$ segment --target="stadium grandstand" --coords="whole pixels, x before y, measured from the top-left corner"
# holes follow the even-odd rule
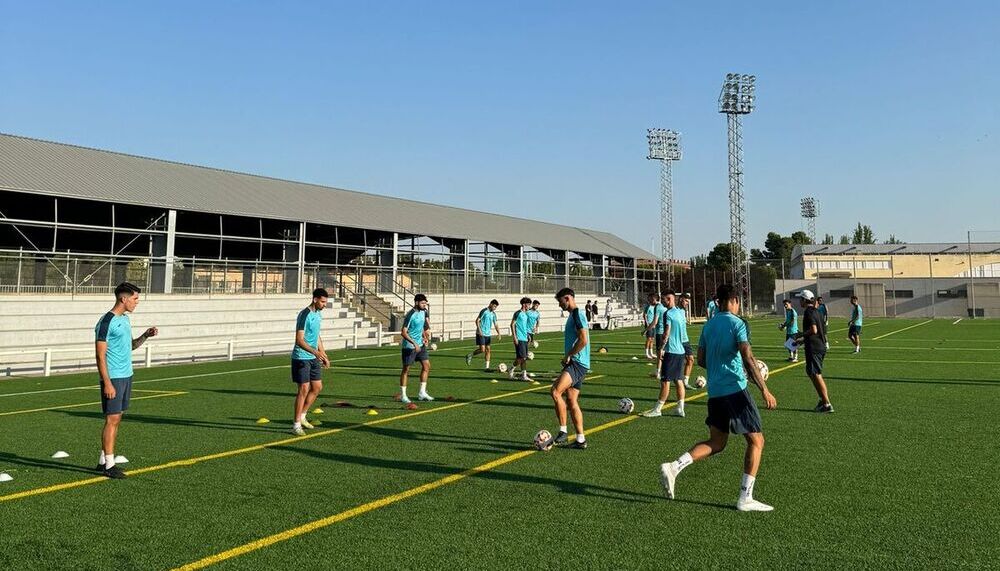
[[[476,308],[496,296],[505,312],[523,294],[543,300],[543,314],[559,311],[551,294],[564,285],[576,289],[579,298],[599,301],[602,313],[610,297],[618,319],[629,319],[641,292],[657,290],[657,256],[610,233],[51,142],[0,133],[0,291],[5,309],[0,318],[0,362],[6,371],[82,367],[92,364],[92,322],[104,311],[115,284],[128,280],[143,288],[145,301],[135,320],[156,320],[165,332],[162,341],[148,345],[145,363],[202,357],[227,357],[287,350],[293,313],[311,289],[325,286],[335,297],[328,314],[335,322],[331,335],[341,346],[383,344],[383,335],[397,329],[399,313],[417,291],[430,295],[442,338],[471,336]],[[25,339],[25,331],[42,332],[51,326],[48,314],[60,313],[62,330]],[[549,328],[557,328],[556,319],[543,319]]]

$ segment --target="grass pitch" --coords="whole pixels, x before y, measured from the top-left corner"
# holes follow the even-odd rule
[[[118,453],[130,458],[128,480],[111,482],[95,476],[101,419],[94,373],[0,381],[0,468],[15,479],[0,485],[0,569],[171,569],[193,564],[221,569],[460,568],[822,568],[992,567],[1000,560],[997,408],[1000,404],[1000,321],[866,320],[862,354],[852,356],[843,323],[833,322],[825,372],[836,414],[811,413],[817,399],[801,364],[786,368],[776,320],[755,320],[752,331],[755,353],[769,363],[779,409],[762,413],[767,444],[754,496],[776,507],[774,513],[745,514],[734,511],[742,465],[743,439],[734,438],[725,453],[686,469],[679,479],[676,501],[663,499],[657,469],[706,435],[704,395],[690,393],[686,418],[638,419],[617,413],[617,399],[628,395],[640,412],[652,406],[657,393],[636,329],[592,333],[593,369],[582,391],[590,449],[533,452],[530,441],[537,430],[556,428],[547,381],[557,369],[563,343],[560,335],[544,334],[531,367],[542,384],[518,383],[464,364],[469,342],[443,343],[433,355],[430,391],[438,400],[407,412],[396,402],[399,349],[334,351],[320,399],[322,425],[300,438],[289,433],[293,390],[286,357],[137,369],[132,404],[119,432]],[[494,363],[512,361],[513,349],[506,340],[495,345]],[[68,451],[69,459],[50,459],[57,450]]]

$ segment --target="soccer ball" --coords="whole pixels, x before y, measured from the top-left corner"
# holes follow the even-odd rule
[[[704,388],[707,384],[707,380],[704,376],[700,376],[696,378],[695,386],[698,388]]]
[[[534,353],[531,351],[530,350],[527,354],[527,359],[529,360],[533,360],[535,357]]]
[[[626,397],[621,399],[618,404],[618,408],[621,413],[625,414],[629,414],[633,412],[635,407],[634,403],[631,399]]]
[[[537,348],[539,347],[539,343],[537,340],[533,340],[532,342],[532,346],[533,348]]]
[[[608,351],[606,347],[603,346],[599,348],[598,352],[601,354],[606,354]]]
[[[504,363],[500,363],[498,366],[498,371],[501,373],[506,373],[508,370],[508,366]]]
[[[437,344],[435,343],[431,343],[429,347],[431,351],[436,351],[438,348]]]
[[[552,441],[552,437],[549,431],[542,429],[534,436],[534,445],[537,450],[542,451],[546,451],[551,449],[553,445]]]
[[[769,376],[769,368],[767,364],[763,361],[757,358],[756,364],[759,371],[763,380],[767,380]]]

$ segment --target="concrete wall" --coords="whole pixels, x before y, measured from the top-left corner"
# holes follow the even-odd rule
[[[134,353],[132,358],[138,366],[146,363],[148,349],[152,364],[203,359],[226,359],[230,357],[253,356],[290,352],[294,342],[294,326],[297,313],[310,302],[308,296],[296,295],[261,296],[257,295],[205,296],[149,295],[143,297],[131,319],[135,337],[149,326],[158,326],[160,334]],[[0,296],[0,375],[43,373],[43,351],[51,349],[51,371],[94,368],[94,328],[99,318],[111,308],[114,299],[109,295],[68,297],[61,295]],[[338,300],[332,298],[324,314],[322,333],[325,347],[331,349],[353,346],[356,329],[359,347],[378,343],[376,326]]]
[[[832,292],[854,292],[856,283],[866,317],[926,318],[943,317],[970,318],[973,299],[968,292],[969,280],[964,278],[932,279],[897,279],[893,281],[885,280],[819,279],[817,289],[824,298],[831,316],[849,317],[851,309],[848,297],[835,296]],[[978,309],[977,315],[985,317],[1000,317],[1000,280],[994,279],[976,280],[975,304]],[[893,290],[900,292],[912,292],[912,297],[893,296]],[[884,295],[884,307],[872,296]],[[884,288],[884,294],[874,291]]]

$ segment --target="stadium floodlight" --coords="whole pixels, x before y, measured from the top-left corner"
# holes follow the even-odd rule
[[[808,230],[808,234],[814,245],[816,242],[816,219],[819,214],[819,210],[818,201],[813,197],[805,197],[800,200],[801,216],[807,220]]]
[[[751,299],[749,257],[749,251],[746,237],[743,180],[742,116],[750,113],[755,109],[756,93],[756,76],[747,74],[727,73],[718,100],[720,113],[726,114],[728,130],[729,186],[731,232],[730,233],[734,287],[738,289],[742,308],[745,313],[753,311],[748,303]]]
[[[680,137],[678,132],[668,129],[652,128],[647,130],[648,150],[647,159],[659,161],[660,165],[661,229],[661,257],[668,262],[668,287],[673,287],[673,265],[671,261],[674,257],[673,230],[673,214],[672,179],[671,162],[681,160]]]

